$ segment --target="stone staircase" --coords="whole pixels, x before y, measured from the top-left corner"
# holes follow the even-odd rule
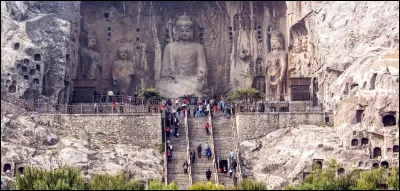
[[[198,182],[207,182],[206,172],[209,168],[213,173],[210,180],[214,182],[215,176],[213,169],[214,164],[212,158],[209,161],[205,155],[205,144],[207,141],[211,148],[212,147],[211,143],[212,139],[210,135],[207,135],[204,126],[208,121],[210,117],[197,117],[195,118],[192,117],[188,118],[189,140],[189,147],[191,151],[195,149],[196,155],[195,163],[191,165],[192,179],[193,183]],[[202,147],[202,156],[200,160],[197,154],[197,148],[200,143]]]
[[[218,111],[217,111],[212,119],[213,130],[215,150],[216,154],[218,160],[226,160],[229,158],[229,154],[231,150],[235,150],[235,145],[232,129],[232,124],[231,120],[226,118],[222,112]],[[218,176],[219,184],[223,184],[226,188],[234,188],[233,180],[230,177],[228,172],[226,176],[222,173],[218,173]],[[228,162],[228,168],[227,170],[229,171],[230,165],[230,159]]]
[[[172,161],[167,163],[169,164],[168,165],[167,170],[168,170],[167,175],[168,183],[172,182],[176,182],[177,185],[179,189],[184,190],[188,190],[190,186],[189,180],[189,176],[188,174],[184,174],[183,164],[187,158],[187,152],[186,133],[185,128],[183,122],[183,118],[179,118],[180,122],[179,131],[178,129],[179,135],[178,139],[174,136],[167,138],[171,142],[173,149],[173,154]]]

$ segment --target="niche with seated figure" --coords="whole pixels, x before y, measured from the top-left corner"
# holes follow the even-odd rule
[[[14,85],[10,85],[9,87],[9,91],[7,92],[11,93],[15,93],[16,91],[16,86]]]
[[[34,61],[41,61],[41,55],[39,54],[35,54],[34,57]]]
[[[381,163],[381,167],[384,168],[388,168],[389,167],[389,163],[386,161],[382,161]]]
[[[15,43],[14,46],[14,50],[19,50],[20,48],[20,43]]]

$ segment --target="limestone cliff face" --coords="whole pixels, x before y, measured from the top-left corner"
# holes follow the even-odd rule
[[[352,168],[369,169],[386,161],[390,165],[398,166],[398,155],[399,81],[399,47],[398,43],[399,33],[399,2],[287,2],[287,26],[289,54],[289,76],[296,77],[312,77],[312,96],[315,101],[323,105],[325,110],[333,110],[335,127],[301,127],[277,130],[262,138],[242,142],[240,146],[245,169],[249,174],[253,174],[256,179],[265,181],[270,188],[278,188],[289,183],[297,183],[310,171],[313,160],[324,159],[336,159],[340,167],[350,171]]]
[[[1,50],[2,54],[1,61],[1,90],[29,100],[36,98],[42,98],[49,99],[51,103],[61,103],[68,102],[70,91],[70,82],[74,78],[77,62],[77,52],[79,45],[78,41],[79,29],[79,18],[80,2],[34,2],[1,2],[1,16],[2,20],[1,37]]]

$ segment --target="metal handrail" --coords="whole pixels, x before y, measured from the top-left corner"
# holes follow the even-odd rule
[[[188,123],[187,120],[187,112],[185,112],[184,118],[184,122],[186,134],[187,153],[187,157],[186,160],[190,160],[190,151],[189,144],[190,146],[189,139]],[[192,174],[191,169],[192,171],[191,167],[192,169],[192,163],[190,163],[189,167],[188,165],[189,185],[191,186],[193,182],[192,178]]]
[[[219,184],[218,173],[218,169],[216,167],[216,157],[214,141],[213,134],[213,127],[212,122],[211,115],[209,115],[209,119],[208,119],[211,126],[210,131],[211,144],[212,150],[211,148],[213,155],[213,164],[214,162],[213,169],[215,174],[214,176],[215,180],[215,184]]]

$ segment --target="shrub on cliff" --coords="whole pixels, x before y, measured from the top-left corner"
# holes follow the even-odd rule
[[[144,185],[140,184],[140,182],[136,180],[133,179],[129,181],[129,179],[127,175],[123,173],[120,173],[114,176],[112,175],[97,175],[92,178],[87,186],[88,191],[89,190],[144,190]]]
[[[266,184],[265,183],[261,181],[262,182],[254,181],[246,178],[241,181],[239,181],[238,186],[237,184],[236,190],[267,190]]]
[[[211,182],[204,183],[198,182],[197,182],[193,184],[192,185],[189,189],[190,190],[224,190],[223,186],[222,185],[218,185],[214,184]]]
[[[177,184],[174,182],[172,182],[166,186],[165,185],[165,184],[157,179],[155,180],[153,180],[149,182],[148,190],[178,190]]]
[[[157,99],[155,100],[165,99],[165,96],[161,95],[161,94],[157,89],[153,88],[142,88],[139,90],[140,98],[143,99]]]
[[[44,170],[37,168],[25,167],[23,174],[17,174],[15,183],[11,185],[11,189],[16,190],[84,190],[84,181],[82,176],[80,176],[77,168],[67,167],[64,166],[54,171],[50,170]]]

